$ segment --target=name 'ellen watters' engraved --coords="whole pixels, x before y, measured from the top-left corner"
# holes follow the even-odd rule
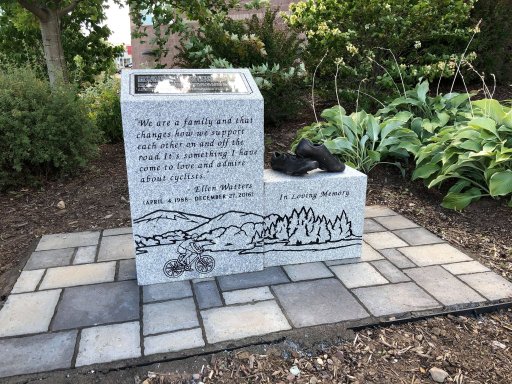
[[[222,191],[243,190],[252,189],[253,185],[249,183],[244,184],[240,183],[233,184],[229,183],[225,183],[218,186],[204,185],[197,186],[193,189],[196,193],[203,192],[214,192],[219,190]]]

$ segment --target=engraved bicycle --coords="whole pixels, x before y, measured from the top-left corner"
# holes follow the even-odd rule
[[[175,278],[181,276],[186,271],[191,271],[195,270],[201,274],[206,274],[212,271],[215,266],[215,260],[212,256],[205,254],[203,248],[191,239],[183,242],[178,247],[179,259],[171,259],[164,264],[163,271],[166,276],[170,278]]]

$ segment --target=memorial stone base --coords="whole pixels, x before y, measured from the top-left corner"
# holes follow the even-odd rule
[[[332,173],[316,170],[302,177],[290,176],[270,170],[264,170],[265,239],[264,266],[274,266],[321,261],[356,258],[361,256],[367,176],[347,166],[343,173]]]

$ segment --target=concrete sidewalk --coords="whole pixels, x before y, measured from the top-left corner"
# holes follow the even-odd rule
[[[336,324],[349,328],[472,308],[478,309],[512,303],[512,284],[470,257],[409,220],[382,206],[371,206],[366,209],[363,255],[360,259],[271,267],[262,271],[207,279],[138,287],[135,278],[134,253],[130,228],[43,236],[27,263],[0,313],[0,377],[4,377],[119,361],[119,366],[136,365],[139,360],[150,361],[218,350],[231,345],[244,346],[260,336],[267,340],[280,338],[307,327]]]

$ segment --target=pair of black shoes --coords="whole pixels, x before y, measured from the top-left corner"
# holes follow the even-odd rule
[[[342,162],[329,152],[327,148],[322,144],[314,144],[310,141],[306,139],[302,139],[297,146],[295,151],[296,155],[285,153],[274,152],[271,159],[271,166],[273,170],[279,171],[289,175],[298,176],[306,174],[307,172],[318,168],[330,172],[344,172],[345,166]]]

